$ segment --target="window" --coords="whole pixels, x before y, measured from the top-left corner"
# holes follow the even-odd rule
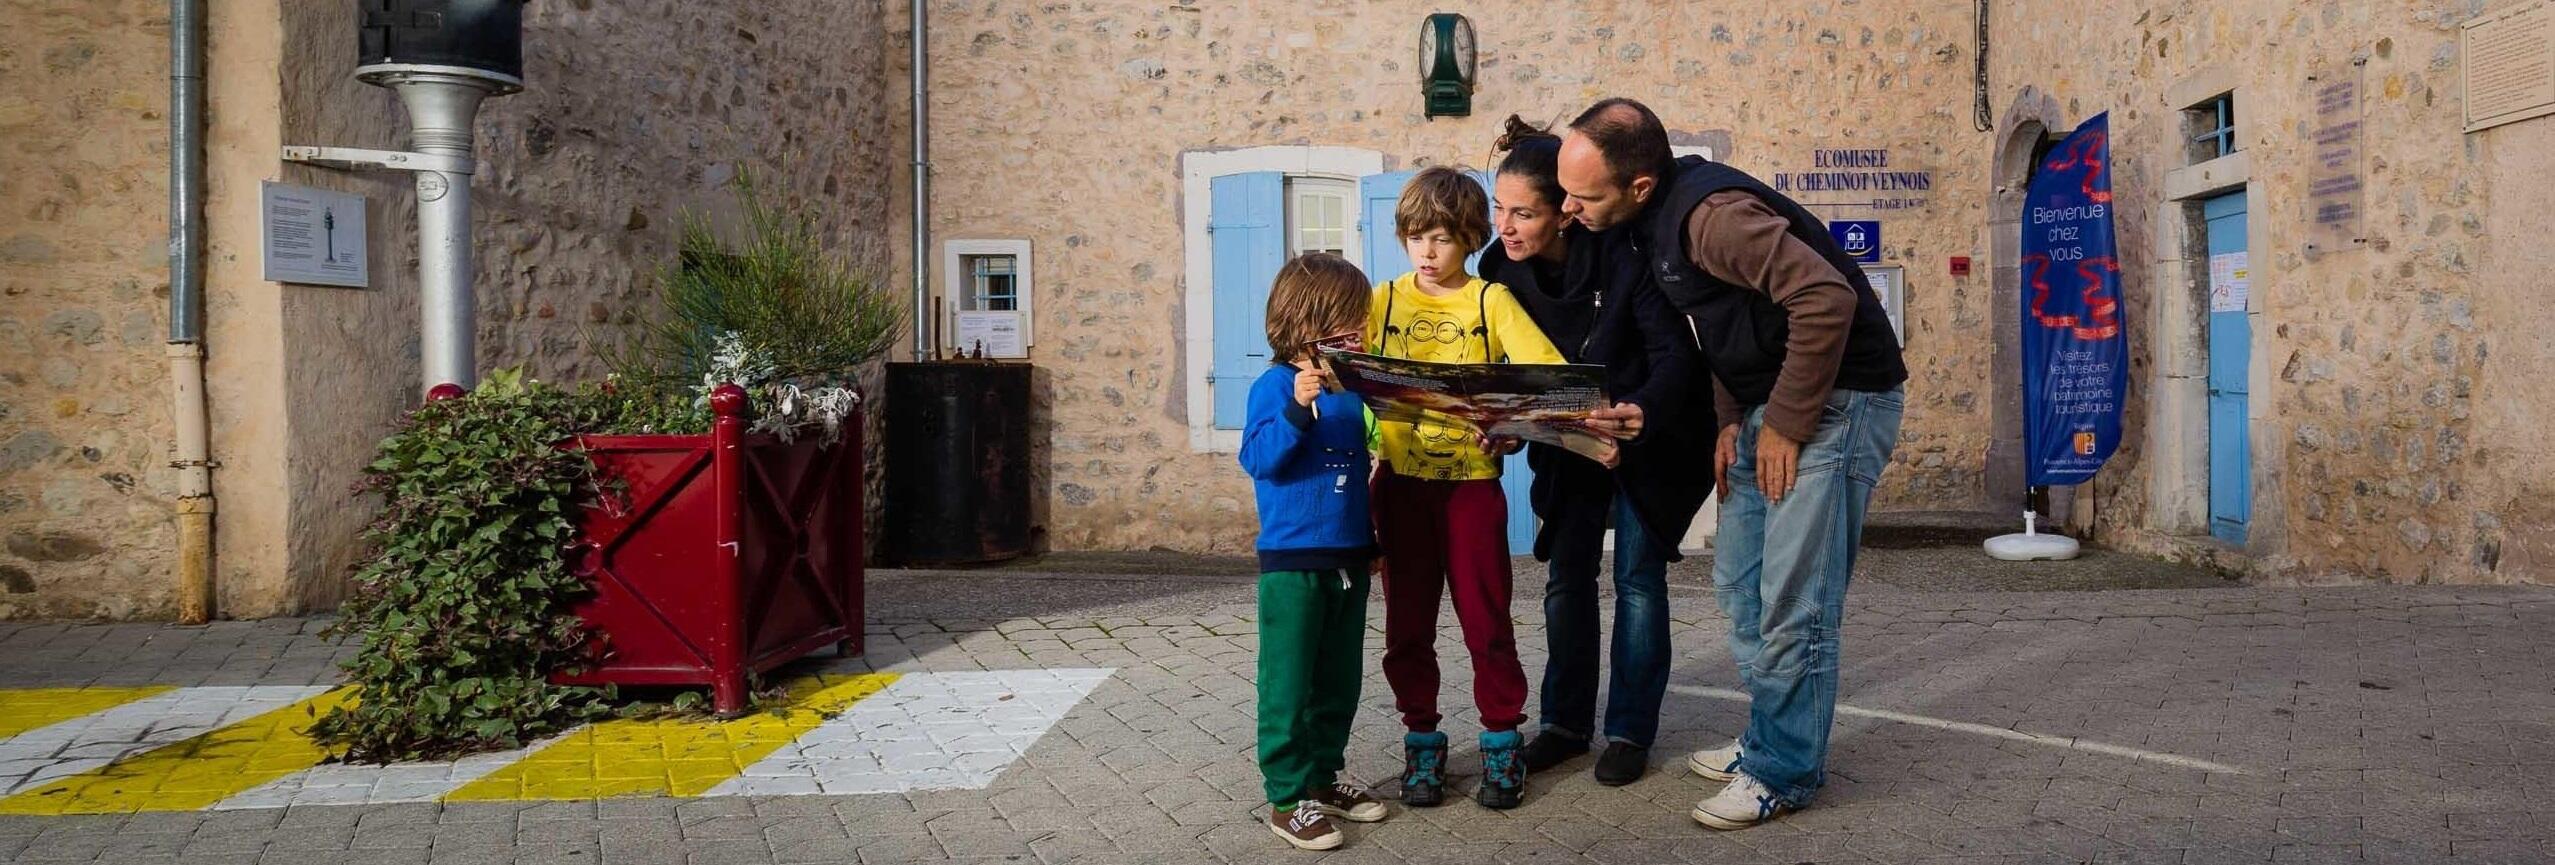
[[[1187,416],[1190,446],[1197,452],[1228,452],[1239,447],[1242,410],[1249,386],[1270,364],[1263,323],[1269,284],[1286,258],[1305,252],[1333,252],[1366,267],[1357,180],[1383,171],[1383,154],[1353,147],[1275,145],[1183,153],[1180,158],[1185,264],[1183,271],[1184,314],[1180,344],[1183,386],[1182,412]]]
[[[973,353],[981,343],[987,358],[1026,358],[1032,342],[1032,314],[1034,302],[1033,262],[1028,240],[984,240],[954,239],[945,242],[943,252],[943,303],[947,306],[938,345],[953,353]]]
[[[1016,311],[1018,300],[1016,288],[1017,258],[1010,255],[963,255],[960,260],[973,289],[962,305],[962,309],[986,311]]]
[[[2217,96],[2186,111],[2187,125],[2192,131],[2190,154],[2190,161],[2198,163],[2230,155],[2237,151],[2234,99],[2232,93]]]
[[[1323,252],[1346,257],[1351,244],[1348,205],[1355,185],[1347,180],[1313,177],[1291,177],[1286,181],[1288,200],[1287,222],[1290,256],[1313,252]]]

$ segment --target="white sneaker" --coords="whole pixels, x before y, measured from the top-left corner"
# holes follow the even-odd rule
[[[1762,783],[1745,773],[1738,773],[1736,777],[1716,795],[1697,804],[1689,815],[1698,822],[1713,829],[1725,831],[1743,829],[1795,810],[1792,806],[1782,802]]]
[[[1693,773],[1710,780],[1727,782],[1739,777],[1738,767],[1742,756],[1740,742],[1735,739],[1725,746],[1694,752],[1689,758],[1687,766]]]

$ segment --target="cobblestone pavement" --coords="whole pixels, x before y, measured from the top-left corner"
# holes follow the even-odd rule
[[[1683,771],[1682,753],[1726,740],[1744,720],[1717,613],[1687,567],[1672,590],[1678,662],[1652,774],[1627,788],[1595,785],[1584,759],[1532,780],[1524,808],[1492,813],[1463,800],[1351,829],[1347,848],[1323,855],[1289,852],[1261,826],[1251,742],[1255,636],[1244,576],[885,572],[873,575],[870,655],[799,671],[912,676],[1035,670],[1108,672],[980,788],[835,795],[638,796],[546,802],[429,802],[0,818],[0,861],[135,863],[552,863],[1259,862],[1630,863],[1975,862],[2555,862],[2555,590],[2516,588],[2189,588],[2095,591],[1911,590],[1960,580],[1871,578],[1849,598],[1842,701],[1828,787],[1813,808],[1750,831],[1717,834],[1691,823],[1686,809],[1716,787]],[[268,621],[183,628],[146,625],[0,624],[0,688],[85,690],[329,685],[338,648],[313,637],[318,621]],[[1348,770],[1378,783],[1398,769],[1398,734],[1383,681],[1371,663]],[[1459,790],[1470,790],[1468,679],[1450,615],[1440,642]],[[1524,578],[1517,613],[1530,672],[1542,664],[1537,579]],[[2063,566],[2045,565],[2027,588],[2065,585]]]

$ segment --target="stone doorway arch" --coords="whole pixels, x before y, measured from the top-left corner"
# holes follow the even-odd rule
[[[2020,346],[2021,284],[2019,265],[2025,189],[2041,155],[2067,125],[2056,97],[2029,85],[2020,91],[1998,122],[1992,168],[1993,198],[1989,225],[1991,260],[1991,331],[1994,335],[1991,412],[1992,429],[1983,476],[1985,499],[1993,509],[2010,514],[2024,507],[2024,426]],[[2054,490],[2048,516],[2053,524],[2063,525],[2066,510],[2063,493]]]

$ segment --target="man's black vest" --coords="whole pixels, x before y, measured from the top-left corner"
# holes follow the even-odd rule
[[[1735,168],[1691,156],[1677,160],[1675,176],[1633,235],[1634,249],[1645,257],[1659,287],[1678,309],[1694,319],[1703,351],[1720,383],[1744,406],[1767,403],[1786,355],[1788,316],[1766,291],[1720,281],[1693,264],[1687,252],[1686,223],[1693,210],[1712,194],[1728,190],[1750,192],[1791,223],[1789,233],[1830,262],[1859,297],[1834,387],[1867,392],[1886,391],[1903,383],[1908,377],[1899,345],[1883,307],[1860,266],[1838,247],[1824,223],[1797,203]]]

